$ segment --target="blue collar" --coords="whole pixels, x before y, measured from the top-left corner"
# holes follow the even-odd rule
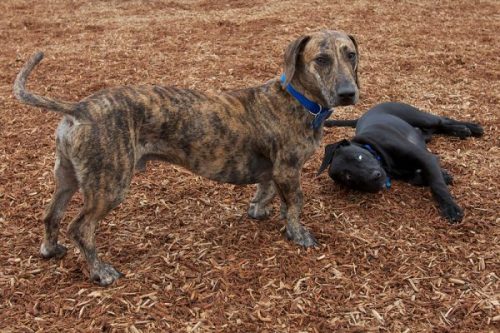
[[[333,112],[333,110],[328,109],[310,100],[306,97],[300,93],[289,83],[285,88],[298,102],[312,114],[315,116],[315,117],[312,123],[312,127],[315,131],[320,128],[325,120],[329,118]],[[284,84],[286,80],[285,74],[282,74],[281,79],[281,83]]]
[[[382,157],[375,151],[371,145],[367,144],[363,144],[362,147],[369,151],[381,164],[382,162]],[[385,183],[385,185],[386,189],[390,189],[391,185],[391,180],[388,174]]]

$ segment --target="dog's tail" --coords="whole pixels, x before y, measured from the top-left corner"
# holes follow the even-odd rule
[[[67,102],[59,101],[37,95],[30,92],[25,88],[26,82],[28,77],[36,65],[42,60],[44,56],[43,52],[36,52],[25,64],[15,79],[13,90],[15,97],[22,102],[34,106],[45,108],[50,110],[67,114],[74,115],[75,108],[76,104]]]
[[[359,119],[354,119],[356,120],[327,120],[324,122],[324,126],[327,127],[350,127],[355,128],[357,124],[358,120]]]

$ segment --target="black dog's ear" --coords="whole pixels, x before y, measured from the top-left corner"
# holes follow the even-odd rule
[[[359,90],[360,88],[358,77],[358,70],[359,58],[359,54],[358,45],[356,40],[354,36],[350,35],[348,35],[348,36],[353,43],[355,47],[356,53],[356,62],[354,66],[355,80],[355,81],[358,88]]]
[[[294,76],[298,61],[299,55],[303,50],[306,44],[310,39],[311,37],[307,35],[303,35],[288,45],[287,49],[285,50],[284,59],[284,72],[286,79],[283,85],[286,87],[290,82]]]
[[[334,144],[337,144],[339,146],[348,146],[352,143],[349,140],[345,139],[342,140],[338,142]]]
[[[349,141],[344,139],[338,142],[325,146],[325,152],[322,163],[318,171],[316,176],[318,176],[329,166],[332,161],[334,153],[336,149],[341,146],[346,146],[351,145]]]

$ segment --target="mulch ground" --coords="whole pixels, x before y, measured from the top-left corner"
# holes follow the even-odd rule
[[[500,327],[499,137],[500,39],[499,3],[495,1],[282,1],[241,1],[198,0],[180,1],[126,1],[4,0],[0,2],[0,287],[0,332],[46,332],[67,331],[98,332],[147,331],[192,332],[497,332]],[[336,110],[335,119],[355,118],[372,105],[388,100],[404,101],[439,115],[477,121],[485,126],[485,137],[462,140],[437,136],[428,147],[441,156],[441,164],[455,175],[452,193],[465,211],[464,222],[453,227],[440,217],[429,190],[395,182],[392,189],[379,194],[364,194],[339,188],[325,175],[314,177],[322,156],[322,147],[306,165],[302,174],[305,203],[302,222],[319,238],[320,248],[304,250],[283,239],[283,224],[277,213],[268,221],[250,221],[245,212],[254,187],[218,184],[194,175],[181,168],[161,163],[148,163],[148,172],[135,176],[129,197],[100,226],[96,242],[103,257],[127,275],[107,289],[89,283],[87,269],[64,231],[70,219],[77,213],[82,201],[78,194],[69,206],[60,240],[71,249],[62,261],[43,260],[37,255],[43,232],[41,217],[53,190],[54,132],[61,115],[21,105],[11,96],[12,82],[23,63],[35,50],[45,50],[46,58],[30,78],[30,87],[41,94],[76,101],[101,88],[117,85],[159,83],[203,90],[223,90],[259,84],[280,74],[284,47],[298,35],[324,28],[340,29],[356,35],[360,48],[361,103]],[[352,136],[352,129],[327,129],[324,144]]]

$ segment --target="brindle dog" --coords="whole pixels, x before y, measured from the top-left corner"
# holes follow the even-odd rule
[[[44,258],[62,258],[67,249],[58,242],[59,224],[68,203],[73,194],[80,188],[84,198],[83,208],[69,226],[69,235],[81,251],[89,266],[91,280],[101,285],[109,285],[122,274],[110,265],[100,260],[95,245],[95,232],[98,222],[124,200],[136,167],[144,166],[147,160],[159,159],[185,167],[195,173],[216,181],[237,184],[258,184],[256,194],[251,202],[248,214],[254,218],[268,217],[270,201],[277,191],[284,205],[287,220],[286,236],[301,246],[310,247],[317,243],[314,238],[298,219],[304,202],[300,182],[300,170],[319,145],[323,132],[322,127],[310,127],[314,117],[292,96],[283,88],[289,84],[309,99],[329,109],[335,106],[355,104],[358,99],[357,72],[358,61],[357,46],[353,37],[338,31],[322,31],[298,38],[287,47],[284,57],[285,83],[275,78],[260,86],[214,95],[176,87],[148,86],[125,86],[102,90],[76,103],[56,101],[27,91],[25,85],[28,75],[44,56],[41,52],[35,54],[23,67],[14,84],[14,94],[21,102],[65,114],[56,132],[55,192],[44,216],[45,234],[40,251]]]

